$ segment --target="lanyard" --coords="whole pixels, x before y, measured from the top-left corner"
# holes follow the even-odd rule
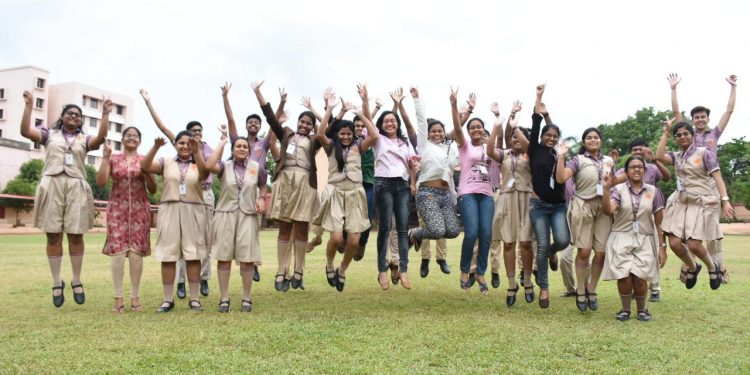
[[[641,191],[637,194],[633,192],[632,187],[628,182],[629,196],[632,208],[633,222],[637,222],[637,215],[640,207],[641,201],[641,195],[645,188],[641,185]]]
[[[78,134],[77,132],[71,135],[70,136],[70,141],[64,130],[61,130],[66,146],[67,153],[71,153],[72,155],[72,147]]]
[[[178,158],[177,162],[179,170],[180,175],[180,179],[179,183],[182,185],[184,184],[187,171],[189,167],[190,163],[188,160],[188,162],[184,162]]]
[[[234,174],[236,187],[239,194],[241,192],[244,181],[245,174],[246,170],[246,166],[237,163],[233,161],[233,167],[232,169]],[[241,172],[241,173],[238,174],[237,172],[238,166]]]
[[[589,159],[593,161],[597,169],[598,175],[598,182],[601,183],[603,166],[603,155],[602,157],[600,153],[600,157],[601,158],[597,159],[592,156],[587,156]]]
[[[511,160],[511,166],[512,178],[515,179],[516,172],[519,156],[514,154],[511,150],[510,152]]]

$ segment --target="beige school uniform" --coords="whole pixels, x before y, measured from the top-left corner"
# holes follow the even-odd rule
[[[260,264],[262,260],[259,241],[260,217],[255,208],[257,198],[259,166],[257,162],[247,160],[244,177],[239,191],[237,183],[238,179],[235,173],[234,161],[230,160],[224,164],[223,171],[219,176],[221,185],[221,193],[214,211],[212,226],[212,238],[211,257],[219,261],[233,261]]]
[[[495,203],[495,209],[493,221],[493,233],[502,241],[506,243],[530,241],[532,240],[532,226],[529,216],[530,207],[529,202],[533,189],[531,183],[531,175],[528,156],[524,154],[516,156],[509,150],[503,150],[503,158],[501,164],[501,173],[503,180],[500,189],[500,193]]]
[[[269,218],[289,222],[295,221],[304,222],[310,222],[318,211],[320,204],[316,190],[309,183],[312,166],[310,159],[312,143],[309,137],[300,135],[293,135],[288,142],[285,156],[281,161],[275,176],[269,213]]]
[[[672,234],[684,240],[690,239],[701,240],[716,240],[723,237],[719,227],[720,198],[712,178],[707,172],[703,162],[703,154],[708,151],[703,147],[698,147],[695,153],[685,160],[682,159],[683,152],[677,153],[675,159],[675,169],[681,185],[681,190],[673,193],[667,200],[662,228],[664,232]]]
[[[179,188],[180,182],[180,167],[174,157],[163,161],[162,173],[163,177],[163,187],[162,198],[158,214],[157,227],[156,260],[162,262],[175,262],[183,257],[186,261],[200,260],[207,256],[208,247],[207,222],[206,218],[207,212],[203,199],[203,193],[197,167],[193,162],[189,164],[184,176],[185,194],[180,194]]]
[[[327,231],[338,232],[360,233],[370,228],[368,217],[366,194],[362,185],[361,156],[361,146],[357,144],[351,147],[346,155],[344,168],[340,173],[334,150],[328,156],[329,174],[326,198],[321,198],[321,206],[314,221]]]
[[[616,280],[628,277],[631,273],[641,279],[651,282],[659,282],[659,269],[655,231],[654,208],[657,212],[664,207],[654,207],[654,201],[658,190],[652,185],[643,185],[636,218],[638,232],[634,232],[633,205],[632,193],[628,182],[615,187],[620,197],[619,209],[614,213],[614,222],[612,226],[612,231],[607,240],[603,276],[605,280]]]
[[[575,196],[571,198],[568,208],[567,217],[570,229],[572,242],[575,247],[586,249],[590,248],[596,251],[604,251],[605,245],[612,226],[612,217],[604,213],[601,207],[602,197],[597,194],[597,185],[600,184],[599,171],[595,162],[583,155],[577,155],[579,166],[575,179],[576,191]],[[611,173],[614,164],[611,158],[603,155],[602,166],[602,173]]]
[[[64,136],[61,130],[50,130],[48,135],[45,152],[43,175],[37,187],[35,195],[33,218],[34,226],[47,233],[58,233],[83,234],[92,228],[94,219],[94,201],[91,189],[86,179],[85,164],[84,160],[88,151],[87,138],[83,133],[78,132],[75,137],[68,141]],[[70,141],[70,152],[72,156],[72,163],[67,166],[65,162],[68,145]]]

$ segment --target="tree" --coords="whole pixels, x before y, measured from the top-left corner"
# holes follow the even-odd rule
[[[750,208],[750,143],[741,137],[719,146],[717,155],[721,169],[721,173],[727,187],[727,191],[733,202],[742,204],[746,207]]]
[[[96,169],[90,165],[85,165],[87,181],[90,186],[95,200],[99,200],[108,201],[111,188],[112,184],[112,180],[109,178],[107,184],[103,187],[98,187],[96,183]]]
[[[32,159],[22,164],[19,170],[19,174],[12,180],[8,182],[2,193],[23,196],[34,196],[37,185],[42,176],[43,162],[41,159]],[[16,221],[15,226],[20,226],[19,211],[29,212],[33,207],[33,200],[9,198],[1,198],[0,205],[14,209],[16,213]]]

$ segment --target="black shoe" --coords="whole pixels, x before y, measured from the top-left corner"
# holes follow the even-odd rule
[[[304,286],[303,279],[302,280],[303,273],[301,272],[294,271],[294,275],[300,275],[300,277],[298,280],[296,277],[292,277],[291,281],[291,287],[294,289],[299,289],[304,290]]]
[[[598,298],[592,300],[592,299],[589,298],[592,296],[596,297],[598,293],[589,293],[587,289],[585,292],[588,308],[594,311],[598,310]]]
[[[354,262],[355,261],[359,261],[363,259],[365,252],[366,247],[361,245],[359,245],[353,257]]]
[[[339,246],[338,248],[337,246],[337,251],[339,254],[343,254],[345,251],[345,247],[341,246]]]
[[[224,301],[220,301],[218,309],[219,313],[228,313],[230,310],[230,300],[226,300]]]
[[[330,271],[326,269],[326,276],[328,284],[332,287],[336,287],[336,283],[335,270],[330,270]]]
[[[476,280],[475,279],[475,273],[471,273],[470,272],[468,281],[467,281],[469,288],[473,287],[474,284]]]
[[[637,320],[642,321],[650,321],[652,318],[651,314],[647,311],[649,310],[646,310],[642,311],[638,311],[637,316]]]
[[[274,286],[277,291],[282,292],[280,291],[285,291],[284,289],[285,279],[286,281],[285,273],[277,273],[275,278],[275,282]],[[278,277],[282,277],[282,281],[278,281]]]
[[[160,306],[156,311],[156,313],[166,313],[172,311],[175,306],[174,301],[163,301],[162,305],[165,303],[169,304],[166,306]]]
[[[61,281],[61,285],[52,287],[53,295],[52,299],[53,303],[56,308],[60,308],[64,303],[65,300],[63,290],[64,292],[65,285],[64,281]],[[54,295],[54,291],[59,289],[61,291],[60,295],[56,296]]]
[[[585,312],[587,309],[587,301],[586,294],[578,294],[577,292],[576,296],[576,300],[575,300],[577,308],[580,310],[578,311]],[[583,297],[583,301],[582,301],[578,299],[582,297]]]
[[[649,300],[649,302],[660,302],[660,291],[656,290],[657,291],[652,291]]]
[[[435,261],[440,267],[442,273],[446,274],[450,274],[451,272],[451,270],[449,266],[446,261],[447,260],[441,259],[439,259]]]
[[[508,295],[507,293],[506,300],[506,304],[509,308],[510,307],[514,305],[516,301],[517,292],[519,291],[519,286],[518,283],[514,289],[507,289]],[[510,295],[510,292],[513,292],[513,295]]]
[[[338,292],[343,292],[345,284],[345,278],[344,276],[340,276],[338,272],[338,268],[334,271],[336,286],[336,288]]]
[[[181,283],[177,283],[177,289],[176,294],[179,299],[183,299],[186,298],[186,294],[185,283],[183,282]]]
[[[546,299],[542,299],[541,296],[541,294],[543,290],[540,290],[540,295],[538,303],[539,303],[540,308],[541,308],[545,309],[549,307],[549,292]]]
[[[533,303],[534,299],[534,285],[528,287],[524,287],[525,291],[525,301],[528,303]]]
[[[549,267],[551,271],[557,271],[558,269],[559,264],[557,255],[555,254],[557,253],[554,253],[548,257],[549,261]]]
[[[206,280],[201,280],[200,285],[200,291],[201,295],[205,297],[209,295],[209,290],[208,281]]]
[[[260,282],[260,274],[257,266],[256,266],[254,271],[253,280],[256,282]]]
[[[252,312],[252,301],[248,299],[249,300],[244,300],[243,298],[242,303],[241,312],[248,312],[246,313]],[[245,304],[246,302],[247,304],[247,305]]]
[[[524,273],[522,270],[520,273],[519,280],[519,284],[521,285],[525,285],[524,280],[525,276],[524,278]]]
[[[429,259],[422,259],[420,269],[420,276],[423,278],[427,277],[429,273]]]
[[[291,280],[285,277],[282,282],[282,290],[283,292],[287,292],[290,288]]]
[[[191,310],[195,312],[201,312],[204,310],[203,309],[202,305],[199,300],[190,300],[188,305]]]
[[[631,312],[629,311],[625,311],[621,310],[616,314],[616,318],[617,320],[622,322],[626,321],[630,319]]]
[[[696,284],[698,275],[703,267],[699,264],[696,264],[696,270],[692,271],[688,269],[686,272],[686,280],[685,284],[687,289],[692,289]],[[693,277],[692,278],[688,277],[688,276],[692,275]]]
[[[499,273],[492,272],[491,275],[491,283],[492,287],[496,289],[499,288],[501,282],[500,280]]]
[[[408,231],[409,247],[413,245],[416,252],[420,251],[421,247],[422,241],[421,239],[417,239],[414,235],[415,228]]]
[[[85,293],[84,293],[82,284],[78,283],[80,284],[75,285],[71,284],[71,289],[72,287],[74,300],[77,304],[81,305],[84,304],[85,300]],[[77,288],[81,288],[82,291],[80,293],[76,293],[75,290]]]
[[[400,274],[398,265],[393,263],[390,263],[388,267],[391,273],[390,275],[391,281],[393,285],[397,285],[399,283],[400,279]]]
[[[714,277],[715,278],[710,278],[710,286],[712,290],[716,290],[717,289],[721,286],[722,282],[722,272],[719,264],[715,262],[714,263],[715,271],[713,272],[709,271],[709,275]],[[640,317],[640,313],[639,311],[639,315]]]

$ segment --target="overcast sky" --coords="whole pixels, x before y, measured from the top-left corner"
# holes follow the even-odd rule
[[[389,89],[417,85],[426,103],[428,116],[450,122],[449,86],[459,86],[461,101],[472,91],[478,94],[478,106],[474,114],[491,121],[490,103],[497,100],[506,116],[514,99],[523,100],[522,125],[529,125],[536,83],[547,82],[546,104],[564,136],[579,136],[584,128],[622,120],[642,107],[670,109],[667,73],[676,72],[684,78],[678,90],[682,110],[698,105],[710,107],[714,124],[725,109],[730,87],[724,78],[731,74],[739,75],[738,102],[723,141],[749,134],[750,96],[743,88],[750,85],[750,49],[748,21],[741,11],[724,2],[648,1],[606,2],[599,1],[467,2],[386,1],[374,2],[330,1],[223,2],[219,1],[56,1],[0,0],[0,67],[34,65],[50,70],[50,83],[77,81],[134,97],[135,101],[135,124],[146,133],[140,152],[145,153],[157,133],[137,90],[147,88],[158,111],[170,128],[181,129],[189,120],[200,120],[208,130],[225,121],[219,86],[228,80],[233,83],[230,99],[240,127],[246,115],[260,111],[248,85],[250,81],[265,79],[264,91],[269,102],[278,104],[278,87],[285,87],[289,93],[288,109],[293,120],[303,108],[298,104],[301,95],[312,96],[316,107],[322,111],[322,91],[331,85],[340,96],[356,102],[356,81],[367,82],[371,98],[382,97],[390,107]],[[209,131],[205,137],[213,145],[218,138],[217,131]]]

